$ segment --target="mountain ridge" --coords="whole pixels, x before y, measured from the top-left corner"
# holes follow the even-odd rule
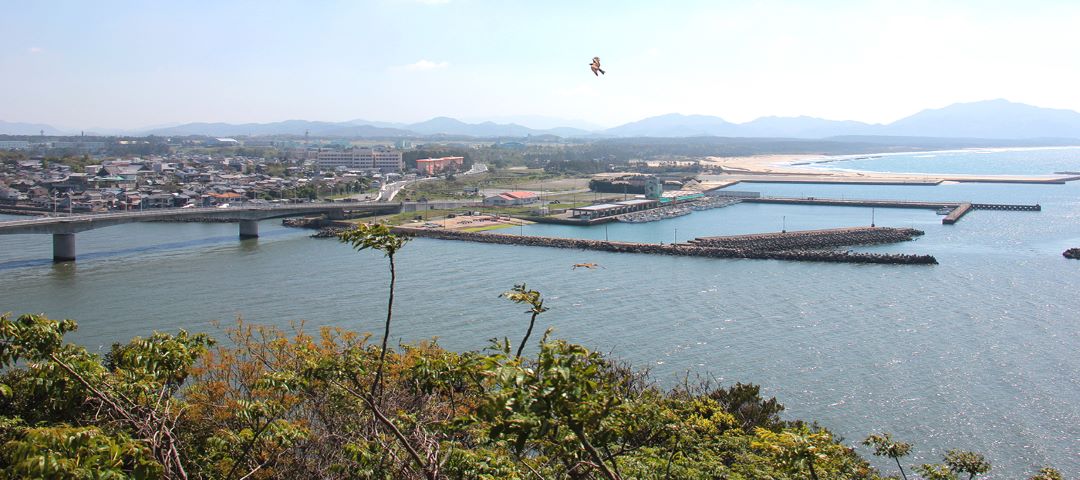
[[[743,123],[734,123],[714,115],[687,115],[672,113],[650,117],[606,129],[592,130],[570,127],[532,128],[516,123],[498,123],[491,121],[471,123],[444,116],[414,123],[383,122],[358,119],[341,122],[314,121],[294,119],[277,122],[233,124],[221,122],[196,122],[173,126],[123,131],[128,135],[180,136],[184,135],[239,136],[302,135],[306,132],[316,136],[385,138],[401,138],[435,136],[461,136],[489,138],[552,135],[564,138],[643,137],[681,138],[697,136],[818,139],[848,136],[889,136],[1005,139],[1080,138],[1080,112],[1066,109],[1045,108],[997,99],[976,102],[956,103],[940,108],[927,109],[887,124],[874,124],[848,120],[830,120],[806,116],[785,117],[767,116]],[[19,135],[34,135],[43,130],[49,135],[77,134],[42,124],[0,121],[0,134]]]

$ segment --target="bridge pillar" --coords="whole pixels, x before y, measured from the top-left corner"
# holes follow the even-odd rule
[[[53,258],[54,262],[67,262],[76,260],[75,237],[75,233],[58,233],[53,235]]]
[[[343,209],[338,210],[331,210],[326,213],[327,218],[330,220],[345,220],[345,214]]]
[[[258,221],[254,220],[241,220],[239,223],[239,235],[240,239],[255,238],[259,237],[258,228]]]

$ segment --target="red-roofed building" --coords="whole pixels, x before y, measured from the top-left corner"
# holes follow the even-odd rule
[[[224,193],[211,193],[203,196],[203,206],[211,206],[235,203],[241,203],[247,198],[235,192],[226,192]]]
[[[464,164],[464,157],[442,157],[440,158],[417,159],[417,169],[421,174],[432,175],[454,168],[461,169]]]
[[[505,206],[531,204],[536,202],[539,198],[536,193],[525,191],[514,191],[512,192],[505,192],[498,195],[491,196],[484,199],[484,205]]]

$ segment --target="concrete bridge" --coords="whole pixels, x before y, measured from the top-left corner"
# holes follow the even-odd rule
[[[266,219],[315,214],[326,214],[331,218],[344,219],[347,212],[378,213],[389,213],[401,211],[402,203],[370,203],[345,202],[341,203],[312,203],[264,206],[245,206],[225,208],[204,208],[160,209],[130,212],[57,216],[0,222],[0,234],[51,234],[53,238],[53,257],[56,262],[75,261],[75,234],[84,231],[127,223],[157,221],[176,221],[206,219],[219,222],[238,222],[240,239],[258,237],[258,221]]]

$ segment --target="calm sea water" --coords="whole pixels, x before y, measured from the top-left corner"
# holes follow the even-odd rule
[[[917,445],[912,463],[937,461],[946,447],[982,451],[995,465],[992,478],[1020,478],[1044,464],[1054,464],[1070,478],[1080,477],[1080,264],[1060,256],[1063,249],[1080,246],[1080,182],[1066,185],[1022,185],[862,186],[753,184],[733,187],[772,195],[1041,203],[1043,212],[973,212],[954,226],[943,226],[934,211],[743,204],[649,224],[616,224],[586,228],[534,224],[519,231],[526,234],[658,242],[710,235],[862,225],[911,226],[927,231],[919,240],[864,250],[934,254],[940,266],[849,265],[749,260],[717,260],[416,240],[400,254],[395,338],[407,343],[438,336],[440,344],[455,349],[483,349],[489,338],[506,336],[518,342],[528,322],[521,308],[496,296],[521,281],[543,292],[551,309],[539,321],[558,335],[651,368],[660,382],[671,385],[685,374],[714,376],[724,383],[757,382],[788,407],[787,417],[818,420],[854,443],[871,432],[888,431]],[[266,324],[335,325],[378,332],[384,313],[387,275],[385,258],[373,253],[356,253],[335,241],[306,238],[310,232],[283,228],[275,221],[266,221],[257,240],[238,241],[236,224],[129,224],[77,234],[78,263],[52,265],[50,236],[0,235],[0,310],[76,318],[81,328],[72,337],[95,350],[154,330],[175,331],[178,327],[221,334],[213,322],[230,323],[237,317]],[[1030,151],[940,156],[938,162],[1031,163]],[[1080,149],[1054,152],[1070,156],[1065,169],[1080,170]],[[576,262],[597,262],[605,269],[569,269]]]
[[[850,160],[819,164],[818,168],[905,173],[986,174],[1047,175],[1065,171],[1075,172],[1080,171],[1080,147],[1054,147],[1005,150],[999,149],[970,149],[964,150],[860,156]]]

